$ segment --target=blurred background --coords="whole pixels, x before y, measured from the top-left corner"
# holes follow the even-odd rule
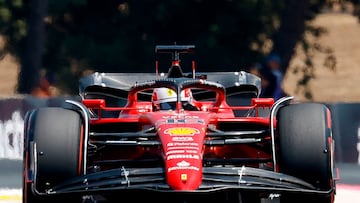
[[[196,60],[198,71],[227,71],[250,70],[255,64],[264,66],[274,54],[281,63],[280,68],[283,75],[282,87],[285,93],[301,99],[331,102],[342,101],[356,102],[360,100],[360,88],[352,88],[353,71],[359,72],[357,67],[359,52],[356,46],[360,47],[357,37],[359,30],[360,2],[356,0],[349,1],[333,0],[316,0],[312,1],[286,0],[269,1],[253,0],[234,0],[208,1],[202,0],[174,0],[158,1],[150,0],[138,1],[110,0],[104,1],[91,0],[0,0],[0,97],[28,94],[34,94],[42,97],[77,94],[78,78],[94,71],[105,72],[155,72],[155,59],[166,56],[156,56],[154,52],[155,45],[164,44],[195,44],[196,54],[182,58],[184,65],[189,60]],[[166,71],[169,64],[160,62],[161,70]],[[339,88],[343,91],[333,91]]]
[[[155,55],[155,45],[196,45],[195,53],[181,56],[183,70],[191,72],[191,61],[196,61],[197,71],[248,71],[258,75],[263,79],[263,90],[260,96],[278,98],[285,95],[293,95],[297,100],[321,102],[326,103],[331,108],[338,142],[343,149],[337,152],[348,150],[352,156],[338,155],[344,160],[357,161],[360,119],[360,88],[356,87],[360,71],[360,1],[356,0],[281,0],[273,1],[251,0],[242,1],[236,0],[207,1],[203,0],[168,0],[162,1],[146,0],[142,1],[130,0],[0,0],[0,122],[1,136],[6,138],[1,140],[0,157],[16,157],[20,158],[22,144],[14,140],[21,140],[22,133],[19,129],[15,130],[5,123],[10,120],[15,125],[22,126],[21,120],[28,109],[43,106],[55,106],[60,104],[64,98],[78,96],[78,82],[81,77],[94,72],[155,72],[155,61],[158,60],[160,71],[166,72],[170,64],[170,55]]]
[[[263,93],[259,96],[274,97],[293,95],[297,100],[321,102],[329,106],[332,114],[336,156],[337,163],[341,164],[342,183],[357,185],[356,195],[360,189],[360,157],[360,89],[357,84],[360,73],[360,0],[278,0],[274,1],[258,0],[220,0],[216,1],[196,0],[105,0],[0,0],[0,188],[21,188],[23,133],[23,119],[27,110],[44,106],[57,106],[66,98],[75,98],[78,94],[78,82],[81,77],[94,72],[155,72],[155,61],[159,59],[160,71],[166,72],[170,64],[170,56],[155,55],[155,45],[196,45],[195,54],[181,56],[183,71],[191,71],[191,61],[196,60],[197,71],[248,71],[258,75],[263,79]]]
[[[243,1],[237,0],[208,1],[202,0],[169,0],[163,1],[109,0],[105,1],[93,0],[0,0],[0,153],[0,158],[22,160],[23,118],[27,110],[43,106],[58,106],[65,98],[78,96],[78,82],[81,77],[94,72],[155,72],[155,61],[159,60],[160,71],[167,71],[170,64],[170,56],[155,55],[155,45],[196,45],[195,54],[181,56],[183,70],[191,72],[191,61],[196,61],[197,71],[248,71],[258,75],[263,79],[263,90],[260,96],[278,98],[285,95],[293,95],[297,100],[322,102],[329,106],[332,112],[335,138],[337,142],[336,154],[338,161],[355,163],[360,163],[359,153],[360,147],[360,89],[357,84],[360,60],[360,1],[322,0],[284,0],[272,1],[250,0]]]

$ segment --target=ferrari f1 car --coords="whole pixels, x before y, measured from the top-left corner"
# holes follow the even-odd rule
[[[194,62],[190,72],[183,72],[179,54],[194,52],[194,45],[159,45],[155,47],[156,53],[171,53],[172,57],[171,65],[167,72],[160,73],[157,62],[155,73],[94,73],[80,79],[79,85],[80,100],[66,100],[62,106],[37,108],[27,112],[25,119],[23,203],[71,201],[76,202],[122,202],[127,201],[174,202],[197,202],[201,201],[234,202],[302,202],[333,203],[336,190],[336,184],[334,161],[334,144],[331,125],[331,113],[324,104],[296,102],[292,97],[285,97],[276,101],[272,98],[259,98],[261,78],[244,71],[230,72],[196,72]]]

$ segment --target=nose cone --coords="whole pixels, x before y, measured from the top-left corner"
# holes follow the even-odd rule
[[[178,162],[174,165],[169,165],[171,166],[167,167],[166,166],[167,170],[166,176],[168,184],[172,189],[177,190],[195,190],[198,188],[202,181],[202,166],[200,160],[195,163],[190,163],[184,160],[183,160],[179,162]]]
[[[165,171],[168,185],[175,190],[196,190],[202,182],[202,153],[204,137],[205,134],[204,125],[200,124],[195,124],[191,125],[177,126],[172,125],[166,126],[162,126],[163,131],[159,132],[163,146],[163,150],[165,155]]]

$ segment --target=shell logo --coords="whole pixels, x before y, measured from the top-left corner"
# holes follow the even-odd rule
[[[165,130],[164,132],[165,134],[174,135],[192,135],[199,134],[200,132],[199,130],[195,128],[185,127],[177,127],[173,128],[170,128]]]

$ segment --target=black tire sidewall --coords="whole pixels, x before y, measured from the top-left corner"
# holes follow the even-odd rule
[[[305,103],[301,104],[293,104],[280,108],[277,115],[277,130],[278,134],[277,138],[278,148],[278,159],[280,172],[295,176],[308,182],[321,189],[327,190],[331,188],[332,176],[332,146],[329,145],[329,138],[331,138],[331,130],[328,125],[329,121],[327,109],[326,105],[315,103]]]
[[[82,121],[79,113],[66,109],[54,107],[50,107],[48,108],[42,108],[37,111],[35,117],[33,134],[34,132],[34,141],[36,145],[37,157],[37,178],[36,184],[37,189],[42,190],[49,186],[50,187],[55,185],[67,179],[75,177],[79,175],[79,170],[82,166],[80,165],[82,159],[81,154],[82,146]]]

